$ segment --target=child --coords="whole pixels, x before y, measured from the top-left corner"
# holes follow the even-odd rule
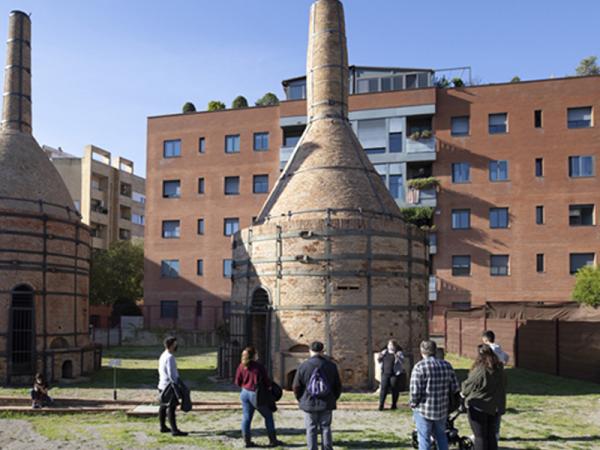
[[[48,394],[50,388],[44,377],[41,373],[36,373],[34,380],[33,387],[31,391],[32,404],[32,408],[36,409],[41,408],[45,406],[49,406],[52,402],[51,398]]]

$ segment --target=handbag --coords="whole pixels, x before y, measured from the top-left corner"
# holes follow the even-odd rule
[[[256,407],[265,406],[269,408],[273,412],[277,411],[276,401],[275,396],[273,392],[273,387],[276,383],[272,382],[272,386],[270,390],[264,381],[262,374],[261,373],[255,386],[256,398]],[[282,394],[281,388],[278,384],[277,387],[281,392],[280,399]]]

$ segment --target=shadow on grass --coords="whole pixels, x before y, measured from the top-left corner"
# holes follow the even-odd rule
[[[546,437],[534,438],[523,437],[501,438],[502,441],[517,442],[579,442],[596,442],[600,443],[600,435],[586,436],[581,436],[563,437],[555,435],[550,435]]]

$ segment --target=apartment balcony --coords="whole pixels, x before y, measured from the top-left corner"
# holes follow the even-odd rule
[[[100,224],[105,225],[109,224],[108,223],[108,217],[107,212],[101,212],[103,211],[107,211],[106,209],[100,210],[100,211],[92,209],[90,213],[90,218],[91,222]]]
[[[280,150],[280,167],[282,170],[290,159],[295,148],[295,147],[281,147]]]
[[[92,237],[92,248],[97,249],[105,249],[107,248],[106,241],[105,239],[98,237]]]
[[[429,277],[429,289],[428,298],[430,302],[438,301],[437,300],[437,278],[434,274]]]
[[[406,203],[410,206],[433,207],[434,209],[437,205],[437,189],[434,187],[426,189],[418,189],[408,188],[406,196]]]
[[[407,153],[411,154],[420,153],[435,152],[436,146],[436,141],[435,136],[427,139],[421,139],[415,140],[410,138],[406,139],[406,149]]]

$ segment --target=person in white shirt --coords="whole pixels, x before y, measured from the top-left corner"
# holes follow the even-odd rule
[[[487,330],[482,333],[482,339],[483,343],[487,345],[491,348],[498,358],[503,365],[507,364],[509,360],[509,355],[505,352],[499,344],[495,343],[495,334],[492,330]],[[497,443],[499,441],[501,421],[501,416],[499,416],[497,422],[496,439]]]
[[[158,389],[161,400],[159,410],[160,433],[166,433],[170,432],[173,436],[186,436],[188,433],[183,432],[178,429],[176,423],[176,408],[178,404],[178,400],[174,388],[179,380],[179,375],[174,354],[177,349],[177,338],[170,336],[164,339],[165,350],[160,356],[158,364],[159,380]],[[170,427],[166,426],[167,415]]]

